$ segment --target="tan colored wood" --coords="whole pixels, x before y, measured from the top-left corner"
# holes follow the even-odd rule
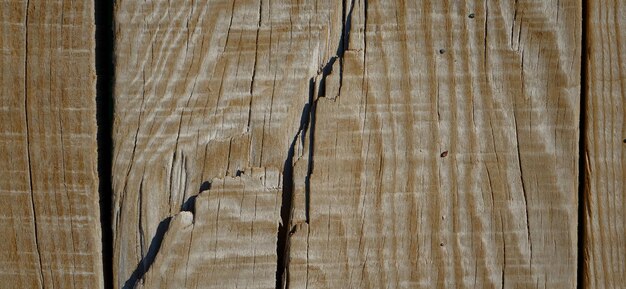
[[[0,146],[0,237],[0,288],[103,288],[100,220],[99,220],[96,137],[94,16],[93,3],[89,1],[9,1],[0,2]]]
[[[312,150],[313,168],[310,177],[309,203],[294,203],[301,207],[309,206],[308,218],[292,221],[309,223],[292,236],[291,261],[289,265],[290,288],[575,288],[577,273],[577,157],[580,81],[581,8],[579,1],[405,1],[355,1],[349,6],[350,18],[349,46],[326,80],[325,96],[316,101]]]
[[[114,202],[114,288],[134,285],[149,267],[162,236],[158,229],[160,223],[178,214],[188,198],[197,195],[211,179],[236,177],[238,171],[249,175],[250,167],[281,172],[291,165],[290,150],[298,151],[302,146],[297,135],[309,101],[310,80],[337,48],[335,43],[341,32],[341,1],[331,1],[302,3],[263,0],[209,1],[158,0],[154,1],[117,1],[115,14],[116,40],[115,107],[113,177]],[[269,248],[258,248],[264,252],[275,252],[265,260],[277,268],[276,243]],[[251,257],[247,244],[242,244],[242,257]],[[199,288],[212,288],[213,281],[197,284]],[[231,284],[231,274],[224,273],[223,284]],[[259,212],[274,212],[273,207],[258,208]],[[194,235],[209,234],[201,231],[202,227],[194,229]],[[224,235],[219,238],[232,238],[236,236]],[[255,284],[263,287],[266,281]],[[194,215],[194,219],[206,217]],[[278,231],[278,219],[274,229]],[[274,279],[275,275],[263,277]]]
[[[584,139],[585,149],[583,153],[585,160],[585,199],[584,216],[585,224],[584,259],[584,288],[594,289],[607,288],[624,288],[626,284],[626,129],[626,51],[623,46],[626,35],[626,3],[618,0],[602,0],[600,1],[587,1],[586,14],[587,24],[586,33],[587,52],[586,83],[585,130]]]
[[[116,1],[116,68],[113,178],[114,200],[114,263],[115,287],[172,288],[267,288],[277,285],[292,288],[575,288],[577,280],[577,210],[580,85],[581,2],[577,1],[326,1],[304,2],[258,0],[212,1],[161,0],[144,2]],[[250,200],[262,191],[266,200],[253,207],[264,218],[250,217]],[[276,173],[270,187],[254,178],[268,171]],[[282,204],[282,229],[275,215]],[[227,217],[222,227],[216,224],[223,212]],[[195,213],[188,205],[197,194]],[[168,229],[158,227],[171,219]],[[232,185],[215,188],[221,181]]]
[[[182,212],[174,216],[155,260],[146,275],[145,281],[137,288],[276,288],[276,257],[277,225],[280,218],[281,197],[279,173],[274,171],[252,169],[251,174],[233,178],[213,179],[211,189],[200,193],[195,199],[195,212]]]

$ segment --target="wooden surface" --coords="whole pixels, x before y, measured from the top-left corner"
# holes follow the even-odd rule
[[[103,259],[98,197],[95,84],[94,3],[81,1],[0,1],[0,229],[0,288],[104,288],[103,263],[113,267],[113,288],[577,288],[622,288],[626,286],[625,167],[626,123],[623,39],[626,5],[617,0],[395,1],[180,0],[114,1],[115,68],[112,180],[113,255]]]
[[[626,284],[626,124],[626,51],[624,47],[626,36],[626,3],[618,0],[603,0],[601,1],[588,1],[586,9],[587,22],[586,37],[587,49],[586,85],[585,130],[584,139],[585,149],[583,155],[586,161],[585,174],[585,207],[584,213],[585,239],[584,288],[594,289],[607,288],[624,288]]]
[[[103,288],[101,244],[98,198],[95,88],[94,11],[91,1],[10,1],[0,1],[0,153],[0,250],[0,288]]]
[[[310,95],[310,80],[337,49],[336,42],[341,33],[342,4],[337,1],[304,4],[287,1],[159,1],[150,2],[118,1],[115,10],[116,46],[115,121],[113,131],[114,152],[113,166],[114,288],[131,288],[150,266],[160,243],[167,220],[179,213],[189,198],[204,190],[213,178],[227,178],[250,174],[250,168],[281,172],[290,169],[292,158],[289,152],[301,150],[301,139],[296,136],[303,125]],[[277,246],[274,242],[269,248],[258,248],[264,252],[275,252],[265,260],[278,267]],[[222,256],[222,258],[251,257],[242,243],[242,256]],[[219,242],[231,241],[237,235],[221,235]],[[272,207],[257,208],[259,212],[270,213],[276,209]],[[200,283],[197,288],[208,288],[210,283]],[[176,235],[173,228],[167,231],[168,235]],[[278,231],[279,217],[273,230]],[[193,230],[205,230],[203,226]]]
[[[312,165],[308,195],[304,202],[293,205],[304,207],[307,218],[292,221],[308,223],[291,237],[299,245],[291,248],[289,288],[576,288],[577,232],[578,120],[580,97],[580,65],[581,9],[579,1],[463,1],[457,2],[435,1],[354,1],[349,7],[347,22],[351,22],[346,50],[325,80],[325,93],[316,100],[311,151]]]
[[[250,175],[211,180],[212,185],[210,189],[199,194],[194,200],[194,208],[193,213],[186,211],[174,216],[160,248],[165,254],[159,253],[139,288],[276,288],[276,247],[278,223],[280,217],[281,195],[279,188],[281,180],[277,171],[269,171],[262,169],[253,169]]]
[[[275,287],[270,281],[279,277],[277,286],[296,288],[574,288],[577,281],[578,146],[580,101],[581,2],[573,0],[549,1],[321,1],[301,3],[286,1],[171,1],[159,0],[146,2],[118,1],[115,9],[116,65],[113,181],[114,199],[114,274],[116,288],[160,288]],[[260,192],[268,199],[279,189],[283,202],[261,201],[254,206],[257,217],[250,217],[250,200]],[[253,180],[260,170],[282,173],[271,186]],[[245,188],[214,188],[221,181],[243,184]],[[198,272],[225,272],[217,278],[197,278]],[[197,236],[205,236],[213,247],[196,245]],[[225,214],[224,232],[215,228],[221,212]],[[280,202],[282,216],[272,221]],[[251,230],[258,220],[262,225],[258,233]],[[264,252],[258,264],[254,252]],[[194,211],[189,203],[198,194]],[[254,241],[255,236],[265,236],[262,243]],[[274,265],[276,276],[266,275]]]
[[[617,0],[585,1],[576,0],[396,1],[179,0],[115,1],[115,67],[112,175],[113,257],[113,288],[565,288],[622,288],[626,282],[626,220],[624,195],[626,134],[623,32],[626,6]],[[8,1],[0,2],[0,152],[0,288],[104,288],[103,263],[98,196],[95,85],[94,7],[91,1]]]

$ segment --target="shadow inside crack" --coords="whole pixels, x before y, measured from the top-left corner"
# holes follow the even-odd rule
[[[134,288],[138,281],[142,279],[153,263],[156,256],[163,240],[164,236],[167,231],[169,227],[170,222],[172,218],[168,217],[159,223],[155,235],[152,239],[150,245],[146,254],[138,264],[136,268],[133,272],[129,278],[124,284],[123,289],[130,289]]]
[[[283,167],[282,202],[280,213],[281,219],[277,234],[277,245],[276,249],[277,257],[276,284],[276,288],[282,288],[286,278],[286,271],[289,246],[288,242],[289,232],[289,226],[291,222],[291,215],[293,208],[294,179],[293,172],[293,165],[295,153],[295,147],[298,142],[299,136],[303,144],[311,117],[311,105],[313,90],[315,84],[313,79],[310,79],[310,89],[309,102],[304,105],[301,116],[299,128],[290,145]]]
[[[173,217],[167,217],[160,222],[152,239],[145,255],[137,265],[135,269],[122,288],[123,289],[133,289],[139,281],[142,280],[152,265],[159,251],[165,235],[169,228],[170,223]],[[208,181],[204,181],[200,186],[198,193],[189,197],[181,206],[181,212],[185,211],[193,213],[195,216],[195,203],[199,193],[203,192],[211,189],[211,183]]]

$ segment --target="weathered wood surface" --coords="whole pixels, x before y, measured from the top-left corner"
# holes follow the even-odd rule
[[[233,178],[213,179],[211,189],[201,193],[194,199],[194,213],[183,212],[173,217],[160,249],[163,253],[159,253],[146,275],[145,281],[139,288],[154,289],[165,288],[276,288],[276,263],[277,221],[280,217],[281,197],[279,172],[260,169],[252,169],[251,174]]]
[[[115,288],[133,287],[136,279],[142,276],[152,262],[162,234],[158,224],[167,224],[169,218],[179,213],[189,198],[206,189],[203,184],[215,178],[227,178],[250,174],[250,168],[281,172],[292,165],[289,150],[297,150],[300,140],[297,136],[309,100],[310,80],[337,49],[336,42],[341,33],[342,2],[296,3],[289,1],[172,1],[118,1],[115,14],[116,40],[116,65],[113,179],[114,201],[114,262]],[[267,264],[255,263],[247,244],[235,243],[244,247],[232,254],[217,256],[216,264],[249,262],[263,269]],[[204,264],[190,263],[189,274],[203,266],[217,271],[234,270],[223,275],[222,284],[231,284],[239,267],[220,267],[207,258]],[[262,256],[265,262],[277,267],[277,246],[275,242],[258,247],[259,252],[273,252],[272,256]],[[251,288],[264,288],[269,281],[275,286],[275,274],[250,283]],[[257,216],[272,215],[276,207],[272,206],[256,206]],[[227,234],[217,236],[219,243],[248,237]],[[220,212],[229,212],[241,204],[225,202]],[[280,217],[274,220],[273,234],[267,233],[277,239]],[[212,236],[201,227],[194,227],[194,234]],[[206,280],[196,288],[212,288],[213,281]],[[193,216],[195,220],[209,217],[202,211]],[[246,228],[244,215],[237,225]],[[175,227],[168,230],[168,235],[177,235]],[[169,285],[179,288],[182,284]]]
[[[577,232],[577,178],[580,75],[581,7],[579,1],[354,1],[349,7],[346,50],[325,80],[326,89],[314,106],[313,142],[311,148],[312,163],[308,196],[293,204],[305,208],[305,217],[291,221],[307,225],[292,235],[289,288],[576,288]]]
[[[0,288],[102,288],[103,284],[98,196],[96,137],[94,15],[92,1],[46,1],[42,0],[20,1],[9,0],[0,2],[0,153],[0,248]]]
[[[626,50],[624,46],[626,37],[626,2],[617,0],[602,0],[600,1],[588,1],[586,8],[587,27],[586,42],[587,47],[586,83],[585,129],[584,140],[585,149],[581,157],[585,157],[585,197],[584,218],[585,222],[584,263],[584,288],[592,289],[609,288],[626,288],[626,123]]]
[[[116,1],[116,70],[113,180],[114,198],[114,288],[274,288],[276,284],[293,288],[574,288],[577,281],[577,209],[580,84],[581,2],[574,0],[548,1],[330,1],[305,2],[248,0],[228,1]],[[268,171],[273,173],[270,182],[261,181]]]

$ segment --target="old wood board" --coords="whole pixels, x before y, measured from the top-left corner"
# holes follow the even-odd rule
[[[100,223],[98,193],[96,130],[94,16],[93,4],[89,1],[46,1],[42,0],[20,1],[0,1],[0,143],[0,254],[0,288],[103,288]]]
[[[584,280],[584,288],[592,289],[609,288],[624,288],[626,283],[626,125],[626,52],[624,40],[626,36],[626,3],[618,0],[603,0],[601,1],[588,1],[586,8],[586,48],[587,46],[585,77],[586,95],[584,113],[585,117],[584,150],[582,156],[585,166],[584,226],[585,230],[584,247],[584,266],[581,268]]]
[[[113,178],[114,288],[384,288],[574,288],[577,282],[578,218],[578,160],[582,19],[581,1],[325,1],[303,2],[258,0],[210,1],[159,0],[143,2],[117,0],[115,15],[116,67]]]
[[[288,288],[572,288],[576,285],[578,140],[580,25],[580,4],[576,1],[547,2],[543,1],[425,1],[419,2],[355,1],[348,6],[345,52],[324,79],[325,91],[316,101],[309,158],[309,182],[305,187],[305,197],[293,205],[306,213],[291,221],[302,226],[291,237]]]
[[[282,199],[283,173],[290,170],[299,130],[304,126],[310,96],[311,80],[326,60],[336,53],[336,41],[341,35],[342,3],[335,1],[312,3],[293,3],[285,1],[159,1],[146,2],[118,1],[115,12],[116,42],[116,67],[113,178],[114,202],[114,268],[115,288],[131,288],[149,268],[159,247],[174,246],[160,242],[172,216],[173,227],[167,231],[165,241],[177,239],[175,229],[189,217],[176,217],[181,210],[192,210],[189,199],[204,190],[210,196],[209,183],[216,178],[257,188],[246,193],[265,192],[262,199],[276,190],[280,191],[275,202],[256,203],[254,218],[242,214],[237,221],[230,213],[249,209],[245,194],[239,203],[232,201],[221,203],[220,211],[228,215],[213,218],[229,218],[240,234],[208,234],[206,226],[193,227],[194,234],[217,237],[216,243],[233,242],[244,237],[244,230],[252,230],[246,224],[261,221],[262,226],[254,228],[231,254],[190,262],[185,274],[178,276],[178,282],[168,283],[171,287],[182,286],[182,280],[207,270],[233,270],[220,284],[236,284],[237,270],[251,264],[254,272],[246,283],[255,288],[275,287],[278,236]],[[255,267],[256,257],[248,248],[253,245],[256,234],[268,238],[269,243],[255,244],[266,266],[272,267],[272,275]],[[197,284],[199,289],[213,286],[212,280]],[[271,180],[260,184],[258,178]],[[160,272],[149,276],[160,276],[167,273]],[[175,275],[178,268],[170,268]]]

